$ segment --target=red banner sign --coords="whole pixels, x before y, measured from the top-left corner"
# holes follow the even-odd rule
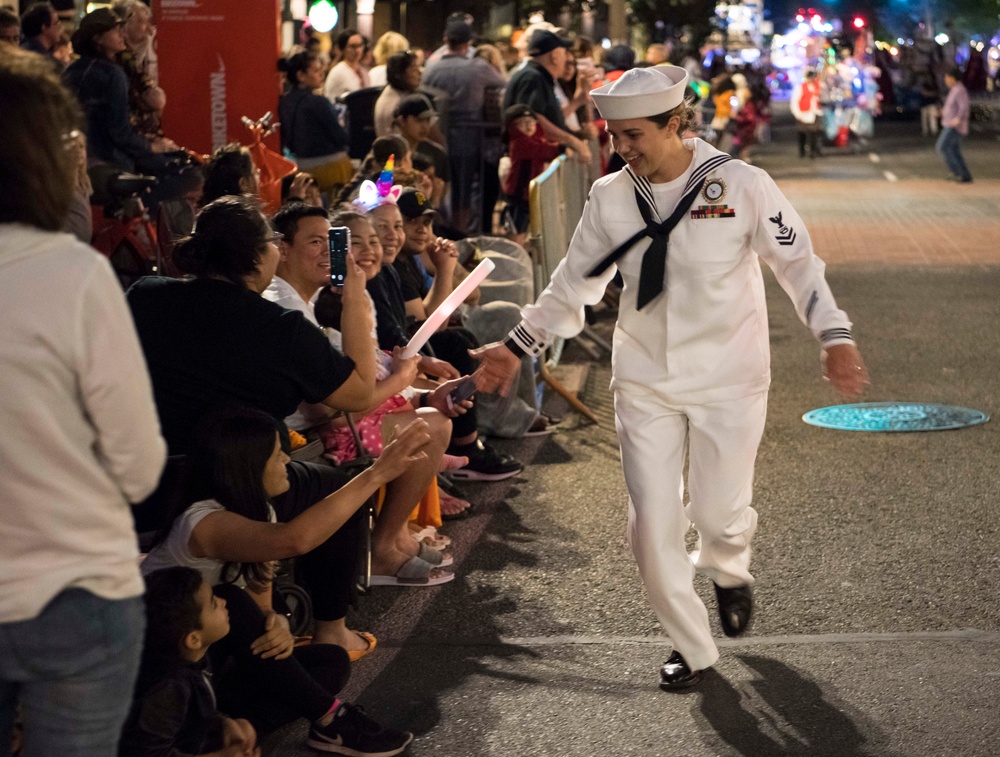
[[[160,84],[168,97],[163,122],[165,134],[182,146],[200,153],[207,153],[231,141],[250,142],[250,136],[241,122],[243,115],[255,120],[271,110],[276,115],[282,82],[276,68],[280,52],[280,0],[153,0],[153,11],[156,24]],[[277,137],[273,136],[266,141],[274,149],[279,149]]]

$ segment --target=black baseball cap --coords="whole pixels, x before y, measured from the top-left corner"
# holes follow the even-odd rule
[[[436,211],[431,203],[430,199],[418,190],[412,187],[408,187],[403,190],[397,200],[397,206],[404,217],[411,220],[418,218],[425,215],[434,215]]]
[[[75,49],[79,52],[93,45],[93,41],[102,34],[124,24],[124,20],[107,7],[101,7],[84,16],[72,36],[72,43]]]
[[[474,36],[473,30],[469,23],[463,19],[449,21],[446,26],[444,38],[449,44],[458,45],[470,42]]]
[[[503,116],[503,121],[505,125],[509,125],[512,121],[522,117],[536,117],[535,113],[529,106],[522,104],[514,104],[505,109]]]
[[[528,45],[528,55],[533,57],[543,55],[559,47],[568,48],[572,45],[568,40],[562,38],[550,31],[542,29],[538,29],[533,33]]]
[[[78,30],[86,34],[98,35],[116,27],[124,24],[124,20],[108,7],[100,7],[89,13],[82,18],[78,26]]]
[[[607,50],[602,57],[602,65],[606,71],[627,71],[635,67],[635,52],[631,47],[624,45],[616,45]]]
[[[394,109],[393,114],[394,117],[400,117],[409,116],[430,119],[437,115],[430,101],[425,95],[419,94],[411,94],[402,98]]]

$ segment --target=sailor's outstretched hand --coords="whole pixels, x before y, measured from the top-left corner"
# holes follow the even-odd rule
[[[822,354],[824,378],[830,382],[837,393],[846,399],[856,399],[862,394],[870,382],[867,369],[860,353],[854,344],[843,344],[826,348]]]

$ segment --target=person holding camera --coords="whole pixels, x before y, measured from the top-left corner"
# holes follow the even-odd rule
[[[372,585],[434,586],[454,580],[454,573],[440,568],[445,556],[412,540],[407,525],[408,518],[433,481],[451,436],[450,416],[464,414],[470,402],[451,409],[445,405],[447,395],[459,382],[446,383],[428,395],[411,389],[417,377],[419,357],[404,358],[399,347],[390,355],[378,351],[373,312],[369,348],[376,360],[376,378],[373,395],[367,407],[352,415],[363,449],[359,449],[346,420],[304,405],[287,423],[300,430],[315,427],[326,446],[328,456],[341,466],[367,454],[377,458],[394,434],[419,417],[426,423],[429,440],[420,459],[386,483],[385,495],[372,534]],[[360,268],[366,282],[376,276],[382,265],[381,245],[367,217],[346,207],[335,210],[330,221],[323,209],[292,202],[281,209],[273,218],[274,227],[284,236],[279,244],[280,258],[275,275],[263,296],[289,310],[298,311],[318,329],[327,324],[326,334],[337,350],[343,349],[344,339],[338,312],[333,326],[322,315],[336,306],[346,307],[343,295],[361,296],[374,312],[374,306],[359,279],[355,292],[338,285],[335,296],[330,290],[334,262],[346,270],[348,254],[352,268]],[[329,240],[332,225],[348,230],[339,249]]]

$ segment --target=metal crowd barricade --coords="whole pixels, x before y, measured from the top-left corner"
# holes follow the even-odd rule
[[[530,239],[534,252],[535,292],[541,292],[548,283],[554,270],[565,255],[573,234],[580,219],[592,184],[600,174],[600,162],[597,143],[593,140],[591,147],[594,160],[585,165],[564,155],[555,159],[544,172],[531,181],[529,189],[530,224]],[[598,419],[595,414],[552,375],[552,370],[559,362],[565,341],[557,338],[550,349],[546,361],[541,364],[540,373],[544,381],[563,397],[578,411],[596,423]],[[611,346],[586,326],[583,333],[591,341],[610,352]],[[595,360],[600,354],[584,342],[579,342]]]

